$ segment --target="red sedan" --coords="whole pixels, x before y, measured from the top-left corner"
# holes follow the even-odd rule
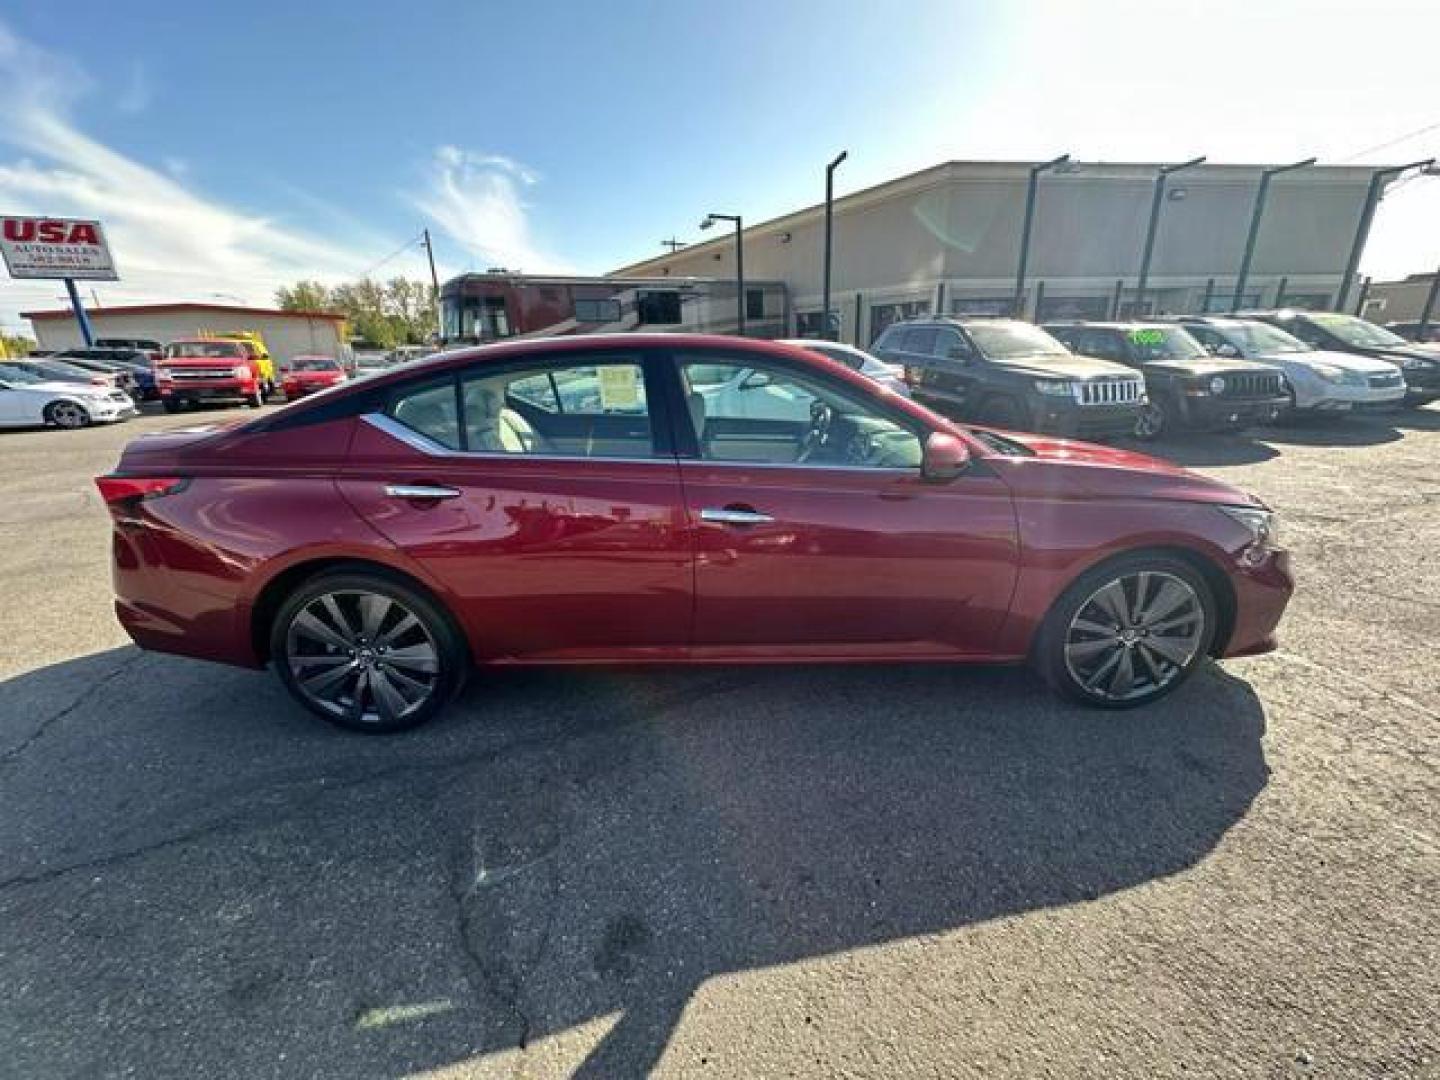
[[[393,731],[422,723],[454,695],[474,665],[909,661],[1028,662],[1059,692],[1098,706],[1146,704],[1175,689],[1206,658],[1266,652],[1293,588],[1286,552],[1276,547],[1273,514],[1251,495],[1144,455],[1065,440],[960,427],[804,348],[702,335],[618,335],[527,341],[449,353],[363,380],[247,423],[140,437],[98,484],[113,516],[117,616],[141,647],[254,667],[273,663],[295,698],[328,721],[365,731]]]
[[[346,374],[342,365],[333,357],[304,355],[293,358],[284,368],[282,379],[282,389],[287,399],[292,401],[307,394],[334,386],[346,380]]]

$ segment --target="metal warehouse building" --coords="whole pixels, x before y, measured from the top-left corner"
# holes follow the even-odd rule
[[[1230,309],[1263,170],[1261,165],[1201,164],[1169,175],[1161,201],[1144,303],[1136,303],[1136,288],[1159,165],[1065,163],[1038,175],[1021,312],[1027,318],[1106,317],[1114,313],[1177,314]],[[834,200],[832,302],[842,340],[865,345],[896,318],[930,312],[998,314],[1011,310],[1032,162],[955,162],[943,164]],[[1240,306],[1333,306],[1376,168],[1370,166],[1311,166],[1272,176]],[[819,205],[744,230],[745,277],[786,282],[801,332],[818,332],[821,326],[824,207]],[[733,276],[735,238],[730,234],[618,269],[613,276]]]
[[[95,338],[145,338],[166,342],[207,333],[259,331],[275,361],[282,364],[297,355],[314,354],[342,357],[348,350],[344,316],[331,312],[301,312],[201,303],[180,302],[163,304],[87,308]],[[83,345],[83,338],[72,312],[67,309],[21,313],[31,322],[40,349],[59,350]]]

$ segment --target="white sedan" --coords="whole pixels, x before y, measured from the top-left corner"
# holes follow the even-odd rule
[[[1359,409],[1381,409],[1399,406],[1406,397],[1406,384],[1396,364],[1357,354],[1318,350],[1279,328],[1254,320],[1210,316],[1184,320],[1185,327],[1212,355],[1262,361],[1281,367],[1292,390],[1296,413],[1344,413]]]
[[[809,349],[846,366],[873,381],[906,397],[911,396],[909,387],[904,381],[902,368],[885,362],[856,347],[826,340],[804,339],[786,339],[780,343]]]
[[[93,423],[121,421],[138,413],[133,400],[123,391],[109,387],[47,381],[21,369],[0,364],[0,426],[11,427],[50,425],[70,429],[83,427]]]

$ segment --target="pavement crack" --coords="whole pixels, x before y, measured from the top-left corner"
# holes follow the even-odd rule
[[[95,680],[68,705],[43,720],[19,743],[0,754],[0,765],[8,765],[20,757],[55,725],[88,703],[110,683],[134,666],[145,656],[138,651],[109,672]]]
[[[532,1023],[523,1003],[523,983],[519,976],[504,959],[501,950],[484,948],[484,932],[472,907],[478,888],[484,887],[479,875],[470,865],[471,845],[467,842],[460,845],[451,877],[451,897],[456,908],[457,934],[461,950],[470,968],[472,985],[498,999],[518,1024],[517,1047],[524,1052],[530,1040]]]

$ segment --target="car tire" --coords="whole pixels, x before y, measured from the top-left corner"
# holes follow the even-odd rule
[[[44,418],[47,423],[66,430],[73,430],[89,426],[91,418],[87,410],[77,402],[63,399],[49,403],[44,410]]]
[[[265,396],[262,390],[258,389],[246,399],[245,403],[248,407],[257,409],[262,407],[265,403]]]
[[[170,399],[162,399],[162,407],[167,414],[175,414],[181,411],[183,403],[179,401]]]
[[[1022,431],[1027,430],[1027,423],[1021,405],[1012,398],[998,396],[985,399],[979,411],[977,422],[983,424],[1006,429]]]
[[[412,729],[431,719],[462,687],[470,667],[466,642],[447,612],[432,598],[394,576],[382,572],[358,570],[322,573],[305,581],[283,601],[270,628],[270,656],[286,688],[299,703],[327,721],[345,729],[372,734],[386,734]]]
[[[1096,707],[1112,709],[1132,708],[1155,702],[1181,686],[1210,653],[1218,622],[1215,598],[1203,575],[1189,562],[1161,553],[1138,552],[1107,561],[1083,573],[1056,600],[1037,635],[1031,658],[1032,665],[1046,682],[1062,696]]]
[[[1155,401],[1146,401],[1137,413],[1134,434],[1135,438],[1144,441],[1154,441],[1160,438],[1167,430],[1169,426],[1168,415],[1163,405]]]

